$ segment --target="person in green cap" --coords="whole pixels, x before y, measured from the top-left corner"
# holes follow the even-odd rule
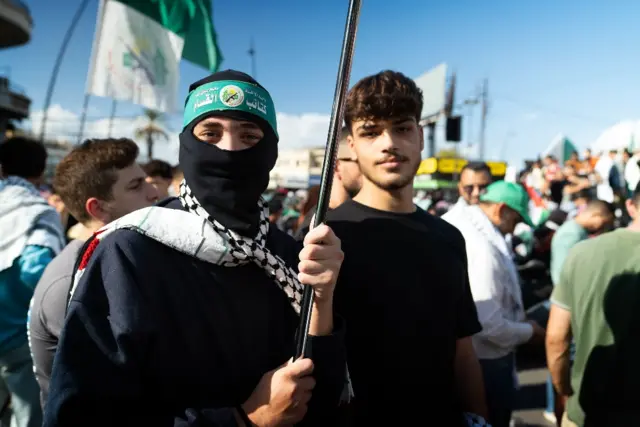
[[[486,187],[486,192],[480,196],[479,204],[447,213],[442,217],[460,230],[465,239],[470,285],[481,325],[482,331],[473,336],[473,344],[482,367],[490,422],[495,427],[509,427],[516,388],[514,354],[516,347],[527,342],[544,343],[545,330],[535,322],[526,320],[517,270],[512,258],[512,253],[504,236],[513,233],[517,224],[523,222],[531,226],[532,222],[528,214],[529,198],[523,187],[512,182],[498,181]]]

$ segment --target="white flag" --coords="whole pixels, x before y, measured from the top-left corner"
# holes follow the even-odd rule
[[[176,110],[179,78],[179,64],[184,43],[183,39],[148,17],[119,2],[106,0],[102,3],[102,15],[99,19],[87,84],[87,94],[112,98],[117,100],[128,101],[161,112],[171,112]]]

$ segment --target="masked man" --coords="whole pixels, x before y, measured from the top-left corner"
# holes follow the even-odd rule
[[[291,237],[270,226],[265,202],[261,199],[277,157],[278,138],[275,109],[269,93],[248,75],[228,69],[192,84],[186,101],[183,130],[180,136],[180,164],[186,176],[177,199],[129,214],[101,229],[89,244],[80,263],[54,365],[44,426],[247,426],[330,425],[326,418],[337,407],[345,380],[345,354],[341,321],[332,314],[333,289],[343,257],[339,241],[327,226],[317,227],[305,237],[303,250]],[[291,362],[303,286],[314,286],[315,298],[311,323],[310,357]]]

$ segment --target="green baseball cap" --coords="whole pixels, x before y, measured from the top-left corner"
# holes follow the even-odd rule
[[[521,185],[514,183],[501,180],[493,183],[486,188],[486,192],[480,196],[480,201],[496,203],[503,203],[510,208],[518,213],[526,224],[533,227],[534,225],[529,215],[529,197],[526,191]]]

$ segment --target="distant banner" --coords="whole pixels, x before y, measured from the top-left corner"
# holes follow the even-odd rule
[[[98,96],[107,97],[123,101],[128,101],[161,112],[171,112],[176,111],[179,79],[179,66],[184,40],[155,21],[118,1],[103,1],[102,14],[96,35],[88,79],[87,93]]]
[[[422,90],[424,97],[423,107],[420,118],[424,119],[437,117],[442,113],[445,108],[446,102],[446,91],[447,65],[443,63],[435,67],[414,80],[417,86]]]

